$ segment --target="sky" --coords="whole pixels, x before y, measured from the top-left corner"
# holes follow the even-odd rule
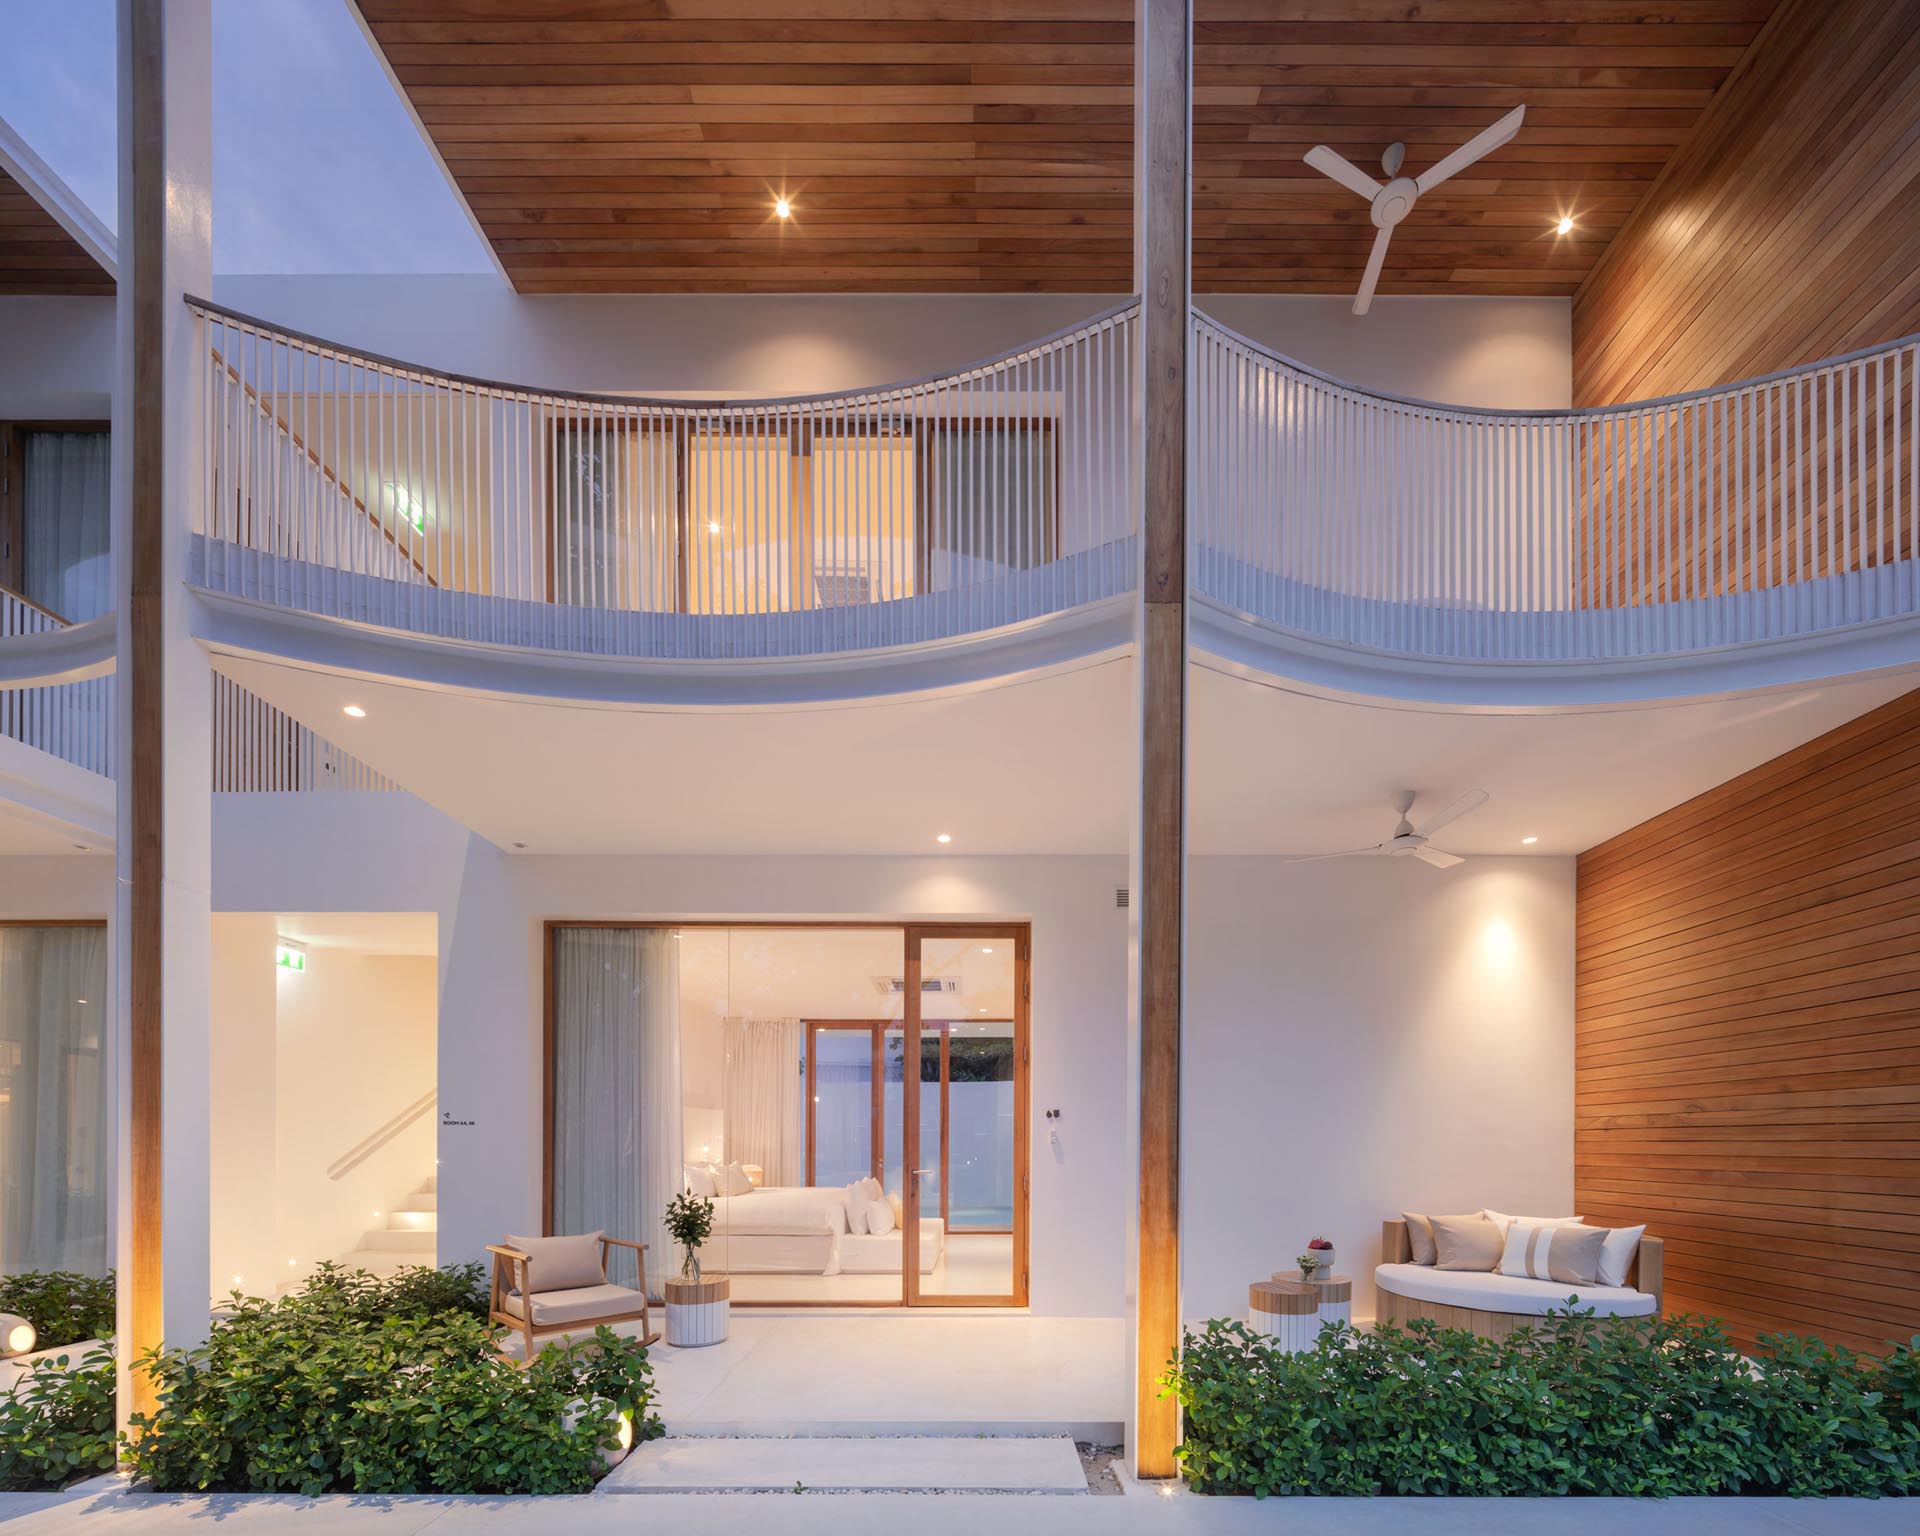
[[[474,273],[494,270],[487,254],[344,0],[214,0],[214,265],[216,273]],[[114,0],[0,0],[7,46],[0,50],[0,118],[9,123],[110,229],[117,223]]]

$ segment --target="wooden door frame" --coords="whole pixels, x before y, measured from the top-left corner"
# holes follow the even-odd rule
[[[1031,957],[1031,921],[1010,921],[830,919],[783,920],[547,918],[542,920],[542,985],[541,1234],[553,1234],[555,1095],[555,947],[557,931],[571,928],[649,930],[889,930],[902,934],[906,987],[902,1021],[884,1021],[904,1029],[911,1018],[907,1055],[917,1056],[919,1029],[919,941],[925,937],[1002,938],[1015,945],[1015,1045],[1013,1293],[1006,1297],[935,1296],[916,1302],[918,1287],[917,1197],[910,1200],[910,1181],[903,1176],[903,1209],[912,1219],[903,1226],[902,1300],[895,1302],[822,1301],[736,1302],[741,1306],[895,1308],[918,1305],[1013,1309],[1029,1305],[1031,1102],[1029,1029]],[[910,1138],[903,1123],[903,1169],[917,1147],[919,1094],[903,1092],[903,1115],[914,1127]]]

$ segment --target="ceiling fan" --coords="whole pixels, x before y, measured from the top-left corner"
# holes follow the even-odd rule
[[[1290,857],[1285,862],[1304,862],[1359,856],[1411,856],[1437,868],[1449,868],[1463,862],[1462,857],[1433,848],[1428,840],[1440,829],[1484,805],[1490,797],[1485,790],[1474,789],[1462,795],[1418,828],[1409,821],[1409,813],[1416,799],[1414,791],[1398,791],[1392,802],[1400,819],[1391,837],[1378,845],[1326,854]]]
[[[1327,145],[1316,145],[1303,157],[1309,165],[1370,201],[1372,222],[1378,229],[1353,307],[1355,316],[1368,313],[1393,228],[1406,218],[1420,196],[1511,140],[1522,126],[1525,108],[1521,105],[1415,178],[1400,175],[1405,153],[1404,142],[1390,144],[1380,159],[1386,182],[1379,182]]]

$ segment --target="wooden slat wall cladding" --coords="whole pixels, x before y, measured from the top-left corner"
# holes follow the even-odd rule
[[[1920,0],[1785,0],[1742,65],[1579,290],[1574,307],[1574,393],[1576,405],[1612,404],[1731,382],[1920,331],[1920,13]]]
[[[0,169],[0,295],[113,295],[114,281],[25,188]]]
[[[521,291],[990,290],[1131,291],[1132,0],[362,0],[363,17]],[[1304,150],[1324,140],[1372,170],[1388,142],[1404,140],[1415,173],[1524,100],[1529,122],[1515,142],[1434,192],[1395,234],[1382,292],[1570,294],[1758,33],[1777,0],[1452,0],[1431,8],[1399,0],[1198,0],[1195,37],[1194,284],[1197,291],[1346,292],[1356,287],[1373,233],[1366,204],[1303,165]],[[795,219],[781,225],[770,206],[782,189],[794,197]],[[1579,220],[1569,237],[1550,232],[1563,210]]]
[[[1666,1240],[1667,1309],[1718,1314],[1745,1343],[1764,1331],[1793,1331],[1876,1352],[1920,1330],[1920,692],[1911,693],[1589,851],[1577,863],[1576,1207],[1593,1222],[1648,1225]]]

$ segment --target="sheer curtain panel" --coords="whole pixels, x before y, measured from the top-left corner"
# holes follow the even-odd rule
[[[74,624],[98,617],[112,608],[109,532],[110,500],[110,439],[105,432],[33,431],[25,434],[22,548],[24,595]]]
[[[731,1017],[724,1022],[723,1134],[726,1160],[760,1165],[768,1187],[790,1187],[804,1184],[803,1117],[804,1025],[796,1018],[766,1020]]]

